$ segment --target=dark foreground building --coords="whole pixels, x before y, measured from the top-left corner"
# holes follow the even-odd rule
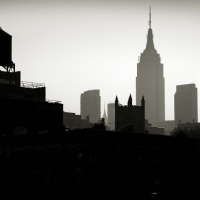
[[[0,135],[10,135],[32,133],[37,133],[45,131],[58,130],[63,129],[63,106],[60,102],[56,101],[46,101],[46,89],[44,83],[39,83],[25,82],[21,81],[21,75],[19,71],[15,71],[15,65],[12,61],[12,36],[7,33],[0,28],[0,65],[5,71],[0,71]]]
[[[63,124],[65,127],[65,129],[70,130],[79,129],[88,128],[92,128],[92,125],[89,121],[89,116],[85,119],[81,119],[81,115],[77,115],[74,113],[67,112],[63,112]]]
[[[63,128],[63,104],[56,102],[46,101],[46,89],[44,84],[30,83],[20,81],[20,72],[6,72],[0,71],[0,79],[5,81],[0,83],[0,104],[1,122],[0,135],[8,135],[19,134],[36,133],[46,131],[55,130]],[[13,82],[15,84],[9,84]]]
[[[59,132],[54,132],[46,134],[5,136],[0,138],[0,177],[1,195],[6,194],[7,199],[16,198],[14,199],[55,200],[66,199],[70,200],[79,199],[89,199],[93,200],[100,199],[167,199],[198,199],[200,190],[196,190],[196,185],[199,178],[199,140],[146,134],[137,134],[117,132],[86,130],[75,130],[77,131]]]
[[[141,106],[133,106],[132,103],[132,98],[130,94],[126,107],[119,104],[118,98],[116,95],[115,106],[115,131],[122,131],[134,133],[145,133],[145,102],[144,97],[142,97],[141,102]]]

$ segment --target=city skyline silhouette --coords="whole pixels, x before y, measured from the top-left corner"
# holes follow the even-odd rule
[[[135,80],[137,72],[137,68],[138,58],[145,47],[148,28],[148,10],[151,2],[152,8],[152,28],[154,32],[154,43],[156,48],[161,56],[161,61],[164,65],[165,87],[165,100],[166,120],[170,119],[174,119],[174,96],[177,85],[195,83],[198,90],[200,84],[198,77],[198,67],[200,63],[198,55],[200,45],[198,39],[199,31],[198,24],[200,16],[197,10],[199,3],[196,1],[175,1],[175,3],[168,1],[163,2],[155,1],[140,3],[137,1],[116,1],[116,3],[95,1],[95,4],[90,1],[85,1],[85,4],[77,0],[76,3],[59,1],[58,2],[50,1],[48,5],[43,2],[25,3],[25,1],[18,1],[11,3],[3,0],[0,10],[1,28],[13,36],[13,60],[16,65],[16,69],[22,72],[22,81],[45,82],[47,89],[47,99],[58,100],[62,101],[64,107],[64,111],[80,114],[80,94],[90,89],[99,89],[101,94],[101,105],[105,102],[106,104],[114,101],[116,94],[120,97],[120,103],[125,104],[130,93],[132,94],[133,100],[133,105],[135,105]],[[101,114],[103,114],[104,107],[101,106]]]
[[[164,128],[153,127],[145,117],[145,111],[154,106],[148,105],[149,97],[159,97],[153,101],[157,106],[160,98],[163,110],[163,96],[154,92],[156,87],[148,93],[148,86],[141,100],[141,106],[135,104],[135,85],[131,83],[131,87],[124,87],[130,84],[129,79],[135,82],[136,74],[130,72],[139,61],[138,67],[151,67],[159,70],[144,78],[145,70],[140,73],[141,82],[136,82],[139,89],[149,85],[158,86],[163,86],[163,82],[150,81],[154,78],[160,80],[167,79],[167,74],[163,70],[160,58],[153,47],[151,27],[154,31],[154,43],[164,65],[164,70],[167,69],[165,60],[162,60],[163,54],[158,43],[162,44],[162,37],[155,43],[157,37],[151,19],[151,13],[149,20],[148,40],[143,39],[147,47],[138,61],[130,65],[124,61],[130,57],[130,51],[130,44],[125,47],[123,43],[131,40],[125,40],[124,34],[129,34],[130,21],[124,24],[126,18],[130,13],[113,21],[115,10],[122,11],[120,5],[125,5],[120,1],[110,11],[111,0],[106,5],[103,1],[104,11],[108,9],[107,14],[97,16],[89,12],[102,11],[102,7],[94,8],[101,3],[87,0],[82,4],[75,4],[69,1],[59,1],[60,5],[50,0],[47,10],[43,9],[45,5],[43,1],[35,4],[29,4],[22,1],[18,2],[16,12],[11,9],[15,14],[17,27],[19,22],[16,13],[23,16],[24,22],[32,23],[33,27],[28,26],[23,28],[18,27],[14,33],[7,27],[3,25],[0,31],[1,48],[0,53],[0,66],[7,71],[0,71],[0,88],[1,126],[0,133],[1,137],[0,146],[0,183],[2,190],[2,199],[18,198],[22,199],[45,200],[66,199],[70,200],[111,199],[157,199],[175,199],[179,198],[194,199],[200,197],[199,192],[196,188],[199,177],[200,157],[199,123],[195,123],[198,118],[194,118],[192,123],[179,124],[168,137],[164,132]],[[176,105],[180,105],[177,111],[184,109],[184,105],[188,107],[188,113],[196,109],[191,102],[196,101],[198,84],[193,73],[198,77],[198,71],[191,68],[191,79],[187,79],[186,75],[179,80],[182,71],[174,71],[170,76],[171,84],[175,84],[174,79],[180,81],[192,80],[195,84],[176,87],[177,91]],[[105,98],[113,99],[112,94],[115,94],[115,132],[107,129],[104,118],[98,123],[100,117],[100,99],[105,102]],[[69,17],[73,5],[78,15],[74,15],[75,19],[71,19],[67,22],[80,21],[70,26],[61,26],[66,16],[60,11],[58,19],[55,13],[51,12],[47,15],[47,11],[56,11],[57,8],[69,11]],[[80,107],[80,96],[81,92],[81,112],[85,114],[86,119],[69,111],[76,112],[76,106]],[[123,94],[129,95],[127,105],[123,106]],[[91,90],[82,89],[91,84],[95,89],[90,97]],[[97,115],[91,125],[89,120],[92,116],[90,111]],[[139,38],[134,48],[138,49],[142,40]],[[23,36],[22,40],[15,40],[15,32],[18,37]],[[194,88],[194,92],[187,95],[190,88]],[[139,20],[138,32],[143,23]],[[126,0],[127,5],[133,5],[130,1]],[[20,62],[19,52],[24,60]],[[83,9],[88,11],[81,16]],[[27,11],[27,18],[24,17],[24,11]],[[187,41],[185,35],[179,41],[183,39]],[[103,21],[106,25],[99,26]],[[4,2],[5,8],[9,3]],[[30,7],[34,13],[30,14]],[[41,21],[34,19],[41,17]],[[188,53],[190,48],[186,44]],[[178,116],[176,120],[183,120]],[[83,28],[88,25],[88,30]],[[151,77],[149,82],[144,82]],[[192,114],[186,120],[191,119]],[[79,98],[75,99],[76,93]],[[165,91],[168,86],[166,82]],[[165,94],[166,100],[169,96]],[[60,7],[65,5],[70,7]],[[149,112],[154,115],[154,111]],[[28,67],[24,66],[25,62]]]

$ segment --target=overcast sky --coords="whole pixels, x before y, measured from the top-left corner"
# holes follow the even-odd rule
[[[70,0],[66,1],[62,0],[48,1],[43,0],[37,1],[21,0],[0,0],[0,25],[4,31],[12,35],[13,47],[13,61],[16,65],[16,71],[21,71],[22,80],[32,82],[41,83],[45,83],[47,99],[63,101],[64,107],[64,111],[80,114],[80,94],[86,90],[95,89],[100,89],[102,110],[103,115],[104,104],[114,102],[116,94],[121,104],[127,104],[128,98],[131,92],[133,99],[133,104],[135,104],[137,66],[138,58],[145,48],[148,28],[149,6],[151,2],[152,8],[152,26],[154,37],[155,48],[161,57],[161,61],[164,66],[165,88],[165,101],[166,119],[170,120],[174,119],[174,96],[177,85],[184,84],[195,83],[199,93],[200,85],[200,0],[194,0],[186,1],[182,0],[105,0]]]

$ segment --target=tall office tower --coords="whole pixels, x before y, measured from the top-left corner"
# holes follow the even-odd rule
[[[88,90],[81,94],[81,104],[80,102],[81,117],[82,119],[86,119],[88,115],[89,117],[89,122],[92,123],[99,123],[101,114],[100,110],[101,106],[100,105],[101,99],[100,94],[100,90]]]
[[[180,123],[194,122],[198,122],[198,112],[197,93],[197,89],[195,86],[195,84],[186,84],[184,85],[177,85],[176,88],[176,92],[174,96],[174,101],[175,117],[175,121],[176,125]]]
[[[145,50],[141,54],[139,62],[137,65],[136,89],[136,105],[140,105],[142,97],[143,95],[145,99],[145,118],[154,126],[155,126],[155,122],[160,121],[164,121],[165,119],[165,91],[163,71],[163,64],[161,64],[161,59],[154,46],[153,38],[153,34],[151,26],[151,8],[150,6],[149,13],[149,26],[147,38],[147,42]]]

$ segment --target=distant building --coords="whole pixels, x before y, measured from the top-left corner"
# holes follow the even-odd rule
[[[187,84],[183,85],[177,85],[176,88],[176,92],[174,96],[175,121],[176,125],[180,123],[194,122],[198,122],[198,112],[197,89],[195,86],[195,84]]]
[[[160,128],[151,126],[147,126],[145,129],[145,132],[146,130],[148,134],[162,135],[164,135],[164,128]]]
[[[103,117],[102,117],[104,120],[105,125],[107,125],[108,121],[108,117],[107,117],[105,108],[104,106],[104,110]]]
[[[115,103],[108,103],[107,107],[108,115],[108,123],[107,124],[110,129],[111,130],[115,130]]]
[[[160,135],[164,135],[164,128],[162,127],[152,126],[152,124],[147,121],[149,120],[145,120],[145,132],[149,134]]]
[[[115,130],[117,131],[137,133],[145,133],[145,102],[144,97],[142,97],[141,104],[141,106],[133,106],[132,103],[132,98],[130,94],[128,101],[128,105],[126,106],[119,106],[119,105],[118,97],[116,97],[115,104]]]
[[[115,130],[115,103],[108,103],[107,106],[108,119],[107,124],[110,130]],[[122,104],[118,103],[119,106],[122,106]]]
[[[88,90],[81,94],[80,111],[81,109],[81,119],[86,119],[88,115],[89,117],[89,122],[92,123],[99,123],[99,122],[101,118],[101,110],[100,112],[101,107],[101,103],[100,90]]]
[[[164,134],[166,135],[170,135],[171,134],[171,130],[172,132],[176,126],[175,124],[175,120],[165,120],[167,121],[156,122],[156,127],[163,128],[164,128]]]
[[[92,128],[91,128],[87,130],[92,130],[105,131],[110,129],[105,125],[105,121],[104,118],[100,118],[102,119],[99,121],[99,123],[92,124]]]
[[[200,123],[195,123],[197,122],[192,123],[189,122],[185,123],[178,124],[178,128],[184,130],[190,131],[191,130],[200,130]]]
[[[0,100],[1,122],[0,135],[12,135],[16,134],[37,133],[48,131],[58,130],[63,129],[63,106],[60,102],[56,101],[52,101],[46,100],[46,89],[44,83],[39,83],[25,82],[21,81],[20,71],[15,72],[15,64],[11,60],[12,56],[11,52],[12,46],[11,36],[0,29],[0,42],[1,46],[0,51],[0,66],[4,68],[7,71],[0,71]]]
[[[149,119],[148,120],[154,127],[156,121],[164,121],[165,119],[165,82],[163,72],[163,63],[162,65],[160,56],[154,46],[153,37],[153,32],[151,26],[151,11],[150,9],[149,18],[149,26],[147,38],[147,42],[145,50],[143,52],[140,57],[139,62],[137,65],[136,90],[136,105],[140,105],[141,100],[143,95],[145,98],[145,119]]]
[[[88,117],[85,119],[81,119],[81,115],[77,115],[74,113],[67,112],[63,112],[63,125],[64,125],[66,129],[71,130],[79,129],[88,128],[92,128],[92,124],[89,121],[89,117]]]

